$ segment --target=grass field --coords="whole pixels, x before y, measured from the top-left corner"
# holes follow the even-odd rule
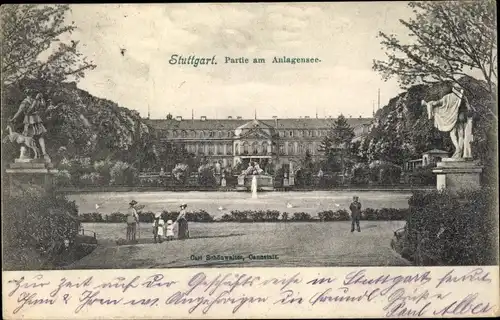
[[[87,223],[83,225],[85,229],[97,232],[101,246],[88,256],[67,268],[74,269],[143,268],[194,267],[301,267],[324,266],[396,266],[409,264],[390,248],[390,240],[394,231],[405,224],[401,221],[361,221],[362,232],[350,233],[350,222],[336,222],[270,223],[189,223],[191,239],[153,244],[152,239],[151,225],[141,225],[141,239],[137,245],[116,245],[116,240],[125,237],[125,224],[105,224]],[[193,261],[190,256],[223,255],[241,255],[246,258],[250,254],[277,254],[280,260],[268,260],[258,261],[246,259],[242,261]]]
[[[360,191],[356,192],[346,191],[309,191],[305,192],[264,192],[258,194],[258,199],[251,199],[250,193],[244,192],[150,192],[145,193],[137,192],[72,194],[67,197],[71,200],[75,200],[80,213],[96,212],[96,203],[99,207],[98,212],[104,215],[116,212],[126,212],[130,200],[134,199],[144,206],[144,211],[159,211],[163,210],[178,211],[181,203],[185,201],[188,205],[188,211],[204,210],[216,218],[233,210],[243,210],[247,209],[260,210],[276,210],[290,213],[305,211],[315,217],[319,211],[329,210],[347,209],[354,195],[358,195],[364,208],[378,209],[383,208],[408,208],[408,199],[412,195],[408,192],[388,191]],[[292,208],[287,208],[287,203],[292,204]]]

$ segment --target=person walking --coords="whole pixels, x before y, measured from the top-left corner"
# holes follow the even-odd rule
[[[136,210],[135,205],[136,207],[137,203],[134,199],[129,204],[130,206],[128,210],[127,217],[127,241],[136,241],[136,239],[137,225],[139,221],[139,217]]]
[[[176,222],[178,226],[178,239],[184,239],[189,238],[189,235],[188,222],[186,218],[186,212],[187,204],[184,203],[180,205],[181,210],[178,217],[177,216]]]
[[[353,200],[354,201],[350,204],[351,216],[351,232],[354,232],[356,224],[357,230],[359,233],[361,231],[360,227],[361,209],[361,204],[359,201],[359,197],[354,195]]]

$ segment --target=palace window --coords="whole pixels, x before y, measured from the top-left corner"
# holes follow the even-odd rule
[[[198,147],[198,154],[204,154],[204,146],[201,144],[199,144]]]
[[[244,142],[243,145],[243,153],[244,155],[248,155],[249,153],[249,146],[247,142]]]
[[[227,132],[227,137],[231,138],[232,136],[232,132],[230,131]]]
[[[200,131],[199,133],[199,137],[202,138],[206,137],[205,136],[205,135],[204,131]]]
[[[272,152],[268,152],[268,144],[267,142],[263,142],[262,147],[262,154],[267,154]]]
[[[289,131],[289,136],[292,137],[293,137],[293,131]]]
[[[279,146],[279,153],[280,155],[284,155],[286,154],[285,151],[285,147],[284,143],[280,143]]]
[[[235,145],[235,154],[238,155],[240,154],[239,148],[239,144],[237,142]]]
[[[172,134],[174,138],[176,138],[178,134],[176,130],[174,130]]]
[[[215,145],[213,144],[209,144],[209,155],[211,155],[215,154]]]
[[[218,145],[218,147],[217,154],[219,155],[223,155],[224,153],[224,144],[222,144]]]
[[[257,143],[258,142],[253,142],[252,145],[251,149],[251,153],[255,154],[259,154],[259,147]]]
[[[209,137],[212,138],[214,137],[214,132],[212,131],[209,132]]]
[[[218,131],[218,135],[221,139],[223,136],[223,132],[222,131]]]
[[[232,150],[232,146],[231,144],[227,144],[226,147],[226,155],[231,155],[233,153]]]
[[[187,131],[183,130],[182,133],[182,137],[185,138],[187,137]]]

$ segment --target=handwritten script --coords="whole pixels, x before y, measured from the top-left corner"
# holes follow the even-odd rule
[[[311,269],[238,269],[244,272],[220,269],[174,270],[133,270],[50,272],[4,272],[3,281],[4,308],[13,318],[30,317],[42,314],[68,318],[97,317],[104,312],[114,314],[164,316],[167,309],[170,316],[190,315],[194,317],[211,313],[218,316],[234,317],[258,311],[267,316],[278,315],[286,311],[299,314],[303,312],[318,316],[327,311],[337,310],[338,315],[351,316],[412,317],[476,316],[495,314],[498,309],[493,289],[498,283],[498,276],[494,273],[495,267],[451,268],[379,268]]]

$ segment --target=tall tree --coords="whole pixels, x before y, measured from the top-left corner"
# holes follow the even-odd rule
[[[88,61],[78,50],[78,41],[72,41],[64,44],[59,37],[70,33],[76,29],[74,22],[70,25],[65,24],[65,16],[70,10],[69,5],[10,4],[2,6],[1,15],[1,47],[2,51],[1,66],[1,78],[4,85],[12,84],[23,80],[32,79],[44,80],[54,82],[61,82],[69,79],[74,80],[84,77],[84,70],[92,69],[96,66]],[[45,52],[50,53],[47,58],[40,57]]]
[[[345,170],[345,157],[349,154],[350,148],[351,143],[354,136],[354,131],[347,121],[347,119],[341,114],[338,118],[334,120],[330,129],[327,136],[323,140],[320,146],[320,151],[324,152],[327,159],[327,163],[334,162],[335,155],[340,155],[341,169],[343,174]]]
[[[430,1],[412,2],[408,5],[413,9],[415,17],[406,21],[400,20],[401,24],[407,28],[411,41],[403,43],[395,36],[380,32],[381,44],[385,49],[387,57],[386,61],[374,60],[373,69],[381,74],[384,80],[394,77],[398,78],[401,87],[405,88],[418,83],[452,82],[461,86],[469,100],[475,100],[471,104],[476,120],[473,147],[473,154],[481,159],[485,168],[483,176],[496,176],[497,140],[498,113],[496,101],[498,80],[497,74],[496,2],[491,0],[481,1]],[[475,81],[470,81],[470,77],[476,77],[483,83],[472,85]]]
[[[373,69],[380,72],[385,80],[396,76],[403,88],[419,83],[431,83],[445,81],[450,81],[460,84],[459,79],[472,74],[479,74],[486,83],[489,91],[492,96],[496,95],[497,77],[496,6],[494,0],[486,0],[482,1],[425,1],[408,3],[415,13],[415,18],[400,21],[408,30],[411,39],[410,43],[403,43],[395,36],[380,32],[381,43],[386,50],[387,61],[374,60]],[[495,111],[488,106],[480,106],[486,113],[495,115]]]

